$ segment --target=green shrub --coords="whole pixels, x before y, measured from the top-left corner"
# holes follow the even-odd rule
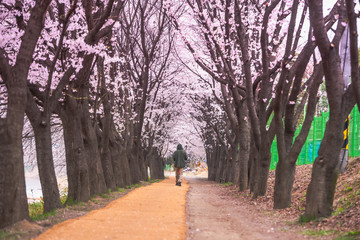
[[[328,236],[336,233],[338,231],[334,230],[314,230],[308,229],[302,232],[302,233],[306,235],[315,237],[324,236]]]
[[[149,183],[154,183],[162,181],[160,180],[162,179],[152,179],[154,180],[149,179]]]
[[[226,186],[231,186],[234,184],[231,182],[227,182],[225,183],[221,183],[221,185],[228,187]]]
[[[347,233],[343,235],[337,237],[333,240],[354,240],[358,239],[359,235],[360,235],[360,231],[358,230],[356,231],[350,231]]]
[[[43,206],[43,202],[41,201],[39,202],[29,203],[28,205],[29,211],[29,215],[31,219],[33,219],[42,214],[43,214],[43,210],[44,210]]]
[[[110,198],[110,196],[104,193],[103,193],[99,195],[103,198]]]
[[[6,231],[5,230],[1,230],[3,231],[0,231],[0,239],[5,239],[8,235]]]
[[[49,212],[38,215],[31,217],[32,220],[38,221],[43,220],[50,216],[54,216],[56,214],[56,210],[55,209]]]
[[[313,220],[314,220],[318,219],[314,216],[312,216],[300,215],[298,222],[301,223],[307,223]]]

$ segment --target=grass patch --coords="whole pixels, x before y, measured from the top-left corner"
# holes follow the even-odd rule
[[[41,202],[30,203],[28,204],[29,208],[29,215],[32,220],[37,221],[46,219],[47,217],[55,215],[56,212],[55,209],[49,212],[45,213],[43,213],[44,209],[44,205],[43,201],[39,201]]]
[[[126,189],[118,187],[117,188],[118,193],[119,192],[123,192],[127,190]]]
[[[64,205],[65,205],[66,202],[68,197],[66,196],[68,195],[62,195],[61,197],[60,195],[60,200],[63,206]]]
[[[335,230],[314,230],[308,229],[306,230],[300,233],[302,233],[302,234],[314,237],[327,236],[332,235],[337,233],[337,231]]]
[[[141,186],[137,183],[135,184],[131,184],[133,185],[126,186],[126,189],[131,189],[140,187]]]
[[[232,182],[224,182],[226,183],[221,183],[222,186],[227,186],[225,187],[230,186],[234,185],[233,184]]]
[[[156,183],[161,181],[163,179],[149,179],[149,183]]]
[[[334,216],[340,215],[341,214],[345,212],[346,210],[341,207],[339,207],[331,214]]]
[[[83,206],[85,205],[84,202],[80,202],[75,200],[72,198],[68,198],[66,201],[66,206],[76,206],[74,205],[79,206]]]
[[[43,202],[41,201],[39,202],[29,203],[28,206],[29,210],[29,214],[30,218],[35,220],[36,217],[42,215],[43,213],[44,208],[43,207]]]
[[[106,199],[111,197],[107,194],[103,193],[99,195],[103,198],[107,198]]]
[[[312,216],[300,215],[298,222],[298,223],[302,224],[303,223],[307,223],[314,220],[316,220],[318,219],[314,216]]]
[[[350,231],[347,233],[343,235],[337,237],[333,240],[354,240],[358,239],[358,238],[360,234],[360,230],[356,230],[358,231]]]
[[[51,211],[43,214],[33,216],[33,217],[30,218],[33,220],[38,221],[43,220],[50,216],[54,216],[56,214],[56,210],[55,209]]]
[[[5,230],[1,230],[3,231],[0,231],[0,239],[3,239],[8,236],[8,234]]]

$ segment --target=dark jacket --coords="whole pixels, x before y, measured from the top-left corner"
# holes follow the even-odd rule
[[[187,155],[186,153],[183,149],[181,144],[178,144],[177,149],[173,154],[173,159],[175,162],[174,166],[177,167],[184,168],[185,166],[185,160],[187,160]]]

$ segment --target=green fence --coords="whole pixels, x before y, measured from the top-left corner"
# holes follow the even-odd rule
[[[319,117],[315,117],[310,130],[306,141],[302,149],[297,161],[297,165],[311,164],[317,156],[318,150],[325,131],[326,124],[329,118],[329,113],[325,112]],[[352,111],[350,115],[349,140],[349,156],[352,157],[360,156],[360,115],[356,106]],[[275,169],[278,161],[278,155],[276,139],[275,139],[271,147],[271,162],[270,169]],[[301,127],[300,125],[295,132],[295,137],[299,134]]]

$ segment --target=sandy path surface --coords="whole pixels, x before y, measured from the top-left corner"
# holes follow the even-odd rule
[[[104,208],[93,211],[82,217],[66,221],[56,225],[39,236],[36,240],[49,240],[53,239],[76,240],[105,239],[149,239],[147,240],[156,239],[166,240],[173,239],[185,239],[187,230],[185,209],[186,201],[186,194],[189,187],[187,183],[183,182],[182,187],[175,186],[175,179],[172,177],[161,182],[153,184],[149,186],[139,188],[131,192],[127,195],[112,202]]]
[[[187,239],[194,240],[222,240],[235,239],[248,240],[285,239],[303,239],[307,237],[291,232],[284,232],[285,226],[277,221],[261,214],[256,211],[256,207],[252,205],[242,205],[236,200],[234,196],[228,196],[223,187],[216,183],[207,181],[205,178],[188,177],[190,188],[187,197],[187,206],[186,206],[188,230],[187,235]]]

